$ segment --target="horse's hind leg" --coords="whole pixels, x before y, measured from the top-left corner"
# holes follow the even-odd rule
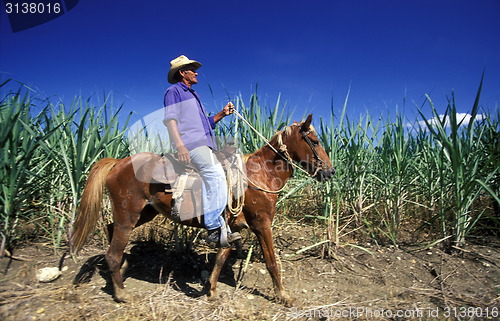
[[[150,205],[146,205],[141,212],[138,220],[134,228],[136,228],[144,224],[149,222],[153,219],[155,218],[158,213],[159,212]],[[123,281],[127,268],[129,266],[127,258],[127,254],[124,253],[124,259],[121,261],[123,262],[120,269],[120,273]]]
[[[124,288],[123,281],[120,270],[124,251],[129,239],[133,226],[127,226],[119,225],[115,223],[113,235],[110,246],[105,256],[106,261],[110,272],[114,290],[114,297],[117,302],[125,302],[130,301],[131,297],[126,292]]]
[[[108,237],[108,241],[110,245],[108,252],[111,251],[111,245],[113,238],[114,233],[115,225],[114,223],[109,223],[106,227],[106,236]],[[123,282],[123,277],[128,267],[127,255],[123,254],[121,259],[122,263],[120,265],[120,275]],[[111,263],[108,262],[108,265],[111,272]],[[126,243],[125,244],[126,247],[128,242]],[[107,261],[107,256],[106,259]],[[128,237],[127,240],[128,241]]]
[[[123,253],[128,242],[133,229],[139,220],[139,211],[129,211],[118,206],[113,206],[114,211],[113,215],[114,221],[113,232],[110,245],[105,257],[110,272],[114,290],[114,297],[117,302],[126,302],[131,300],[131,297],[125,290],[120,269],[122,263]]]

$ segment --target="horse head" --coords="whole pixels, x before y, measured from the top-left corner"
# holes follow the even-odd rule
[[[334,170],[328,155],[322,146],[317,136],[315,129],[311,124],[312,120],[312,114],[310,114],[305,121],[299,123],[295,123],[289,126],[284,130],[282,139],[290,158],[298,164],[302,168],[319,181],[327,181],[332,177]]]

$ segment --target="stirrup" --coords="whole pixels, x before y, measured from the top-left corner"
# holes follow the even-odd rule
[[[223,224],[220,228],[219,242],[219,246],[222,248],[227,248],[231,246],[228,239],[228,232],[226,224]]]
[[[228,224],[227,223],[225,224],[227,231],[227,235],[228,243],[232,243],[235,241],[242,239],[242,238],[239,232],[232,232]]]
[[[229,243],[232,243],[238,240],[242,239],[242,238],[239,232],[234,232],[232,233],[228,233],[227,238]]]

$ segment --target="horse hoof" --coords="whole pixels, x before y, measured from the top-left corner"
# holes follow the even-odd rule
[[[115,301],[119,303],[125,303],[132,302],[134,297],[127,292],[124,291],[126,290],[123,290],[119,292],[121,293],[115,293],[114,298]]]
[[[296,302],[296,298],[289,298],[285,300],[285,306],[288,307],[292,307],[294,306]]]
[[[283,297],[277,300],[281,303],[285,305],[285,307],[292,307],[294,306],[296,302],[296,298],[291,297],[287,296],[288,297]]]
[[[217,293],[215,291],[211,292],[209,291],[207,294],[207,300],[211,302],[216,301],[217,299]]]

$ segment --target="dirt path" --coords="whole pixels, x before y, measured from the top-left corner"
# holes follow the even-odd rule
[[[247,271],[237,283],[243,260],[232,255],[229,264],[224,270],[218,287],[219,299],[211,303],[201,294],[202,284],[211,269],[214,253],[201,246],[181,256],[177,256],[171,247],[149,243],[136,243],[129,247],[129,268],[126,275],[125,287],[136,299],[130,304],[118,304],[113,301],[107,275],[101,259],[105,249],[93,247],[81,251],[76,262],[66,258],[67,269],[60,278],[50,283],[40,283],[34,278],[38,268],[57,265],[59,257],[46,245],[34,244],[17,250],[13,255],[18,260],[0,259],[0,319],[5,320],[326,320],[330,319],[399,320],[435,317],[466,320],[497,319],[500,315],[500,247],[493,245],[487,246],[471,245],[460,255],[449,255],[436,248],[418,251],[413,248],[377,247],[365,245],[365,250],[349,246],[339,248],[333,259],[318,258],[317,248],[291,257],[297,250],[312,244],[308,238],[308,227],[292,229],[277,229],[275,234],[280,255],[284,286],[297,299],[298,305],[290,309],[273,301],[274,295],[269,276],[257,250],[252,257]],[[75,288],[71,283],[77,275],[88,281]],[[246,252],[252,243],[248,241],[245,246]]]

